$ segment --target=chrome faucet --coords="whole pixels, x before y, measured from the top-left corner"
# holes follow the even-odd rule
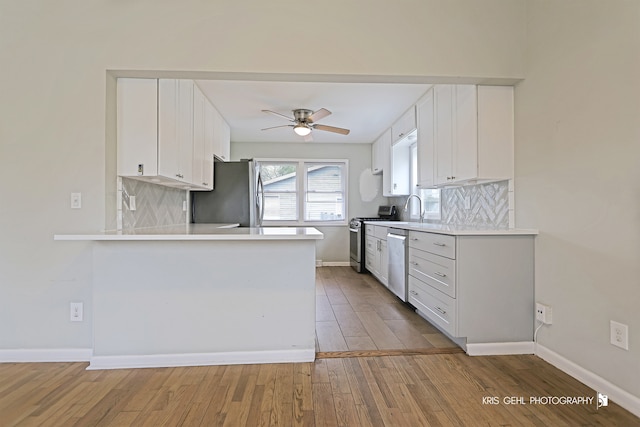
[[[421,198],[416,194],[411,194],[407,199],[404,207],[404,211],[405,213],[408,209],[409,203],[412,197],[416,197],[419,200],[420,204],[420,222],[422,223],[424,218],[423,203]]]

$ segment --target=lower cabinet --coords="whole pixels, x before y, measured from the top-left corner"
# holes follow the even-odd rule
[[[388,259],[386,235],[387,233],[387,227],[377,226],[367,224],[365,227],[365,268],[384,285],[388,287]]]
[[[452,337],[471,343],[528,342],[533,340],[534,274],[534,235],[476,235],[455,236],[413,231],[409,232],[408,301],[426,318]]]

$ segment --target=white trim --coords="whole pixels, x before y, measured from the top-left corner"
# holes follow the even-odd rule
[[[73,348],[69,349],[12,349],[0,350],[0,363],[15,363],[38,362],[87,362],[91,359],[92,353],[92,348]]]
[[[640,397],[635,396],[596,374],[578,365],[570,360],[537,343],[535,349],[535,354],[542,359],[598,392],[605,394],[608,398],[636,416],[640,417]],[[600,410],[606,410],[606,407]]]
[[[98,356],[92,357],[86,370],[115,369],[142,368],[174,367],[220,365],[249,364],[282,363],[313,362],[315,358],[315,349],[306,349],[304,350],[285,350],[230,352],[208,353],[176,354],[142,355],[114,356]]]
[[[315,265],[318,266],[335,266],[348,267],[351,265],[349,261],[344,262],[340,261],[330,262],[331,261],[326,261],[318,260],[320,261],[320,265]]]
[[[535,347],[533,341],[529,342],[521,342],[487,343],[466,343],[466,353],[470,356],[508,355],[525,354],[535,354]]]

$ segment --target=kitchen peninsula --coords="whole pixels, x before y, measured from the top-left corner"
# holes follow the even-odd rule
[[[315,355],[315,241],[324,237],[316,228],[288,227],[227,228],[223,225],[207,224],[191,224],[179,226],[88,234],[56,235],[55,240],[93,242],[93,300],[86,317],[93,322],[93,353],[88,369],[94,369],[314,361]]]

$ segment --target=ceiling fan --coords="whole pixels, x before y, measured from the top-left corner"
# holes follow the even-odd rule
[[[317,121],[333,113],[324,108],[314,111],[307,109],[298,109],[292,110],[293,114],[293,118],[287,116],[270,110],[262,110],[263,112],[273,114],[286,119],[294,124],[276,126],[262,129],[262,130],[266,130],[284,127],[293,127],[293,129],[296,134],[310,139],[311,130],[319,130],[348,135],[351,130],[342,128],[314,123]]]

